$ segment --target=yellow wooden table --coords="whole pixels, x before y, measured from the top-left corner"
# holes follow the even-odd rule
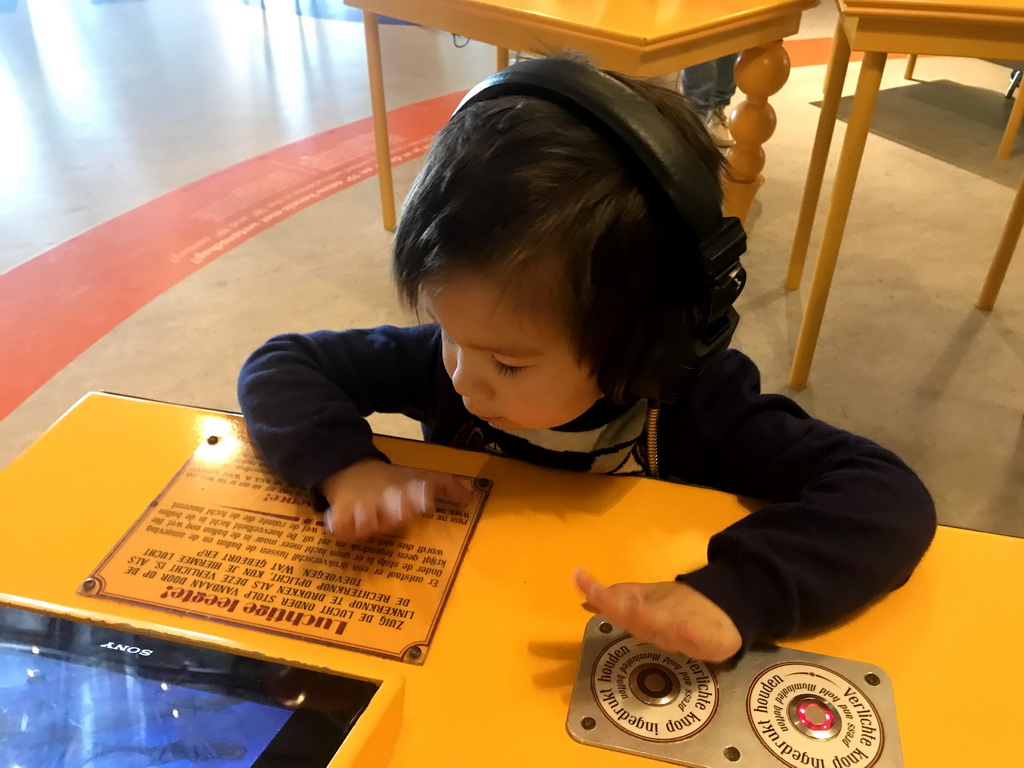
[[[845,76],[852,50],[865,52],[837,170],[832,195],[788,382],[796,390],[805,388],[814,353],[886,59],[889,53],[1016,59],[1024,59],[1024,4],[1019,0],[836,0],[840,13],[826,79],[825,93],[814,143],[785,286],[792,291],[799,287]],[[991,309],[1020,231],[1024,205],[1024,181],[978,303],[979,308]]]
[[[662,580],[703,563],[708,536],[745,514],[750,503],[719,492],[644,479],[581,475],[531,467],[523,463],[392,438],[378,438],[380,447],[399,463],[493,479],[494,486],[455,583],[425,664],[417,666],[199,619],[78,595],[75,589],[209,434],[242,433],[241,419],[230,414],[95,393],[86,397],[0,474],[0,601],[223,649],[384,681],[383,695],[351,735],[361,759],[343,764],[401,768],[484,766],[654,766],[650,760],[578,744],[566,734],[566,719],[587,614],[571,581],[574,568],[585,564],[604,580]],[[1020,603],[1024,590],[1024,540],[941,527],[934,545],[909,583],[839,628],[786,644],[802,650],[869,662],[887,671],[893,681],[905,765],[909,768],[1019,765],[1021,752],[1011,732],[1024,682],[1024,655],[1017,652],[1024,627]]]
[[[762,147],[775,130],[775,113],[766,100],[785,84],[791,66],[780,39],[798,32],[802,11],[817,5],[820,0],[696,0],[684,3],[648,0],[345,0],[346,4],[363,10],[366,44],[384,226],[389,230],[395,226],[395,209],[377,17],[383,15],[457,34],[497,46],[497,68],[507,66],[509,49],[545,54],[568,50],[585,51],[598,66],[638,77],[650,78],[742,50],[736,69],[736,85],[747,98],[732,114],[732,132],[737,145],[728,152],[734,179],[726,181],[726,211],[744,220],[763,178],[764,154]]]

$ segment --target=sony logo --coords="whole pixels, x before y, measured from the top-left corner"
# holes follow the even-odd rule
[[[100,647],[119,651],[131,654],[136,654],[140,656],[149,656],[153,651],[149,649],[144,649],[137,647],[120,644],[116,644],[112,642],[104,643]]]

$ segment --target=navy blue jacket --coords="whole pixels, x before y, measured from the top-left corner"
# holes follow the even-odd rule
[[[660,476],[682,483],[704,486],[763,500],[768,504],[710,538],[707,566],[679,577],[724,609],[738,627],[746,649],[754,640],[779,638],[837,621],[905,582],[934,536],[936,521],[932,498],[914,473],[894,454],[871,441],[809,417],[795,402],[781,395],[760,394],[760,375],[750,359],[732,349],[718,366],[694,382],[683,404],[662,406],[658,431]],[[474,419],[466,410],[443,367],[439,328],[433,324],[408,328],[382,327],[374,329],[276,336],[252,354],[240,373],[238,396],[250,434],[269,466],[285,479],[312,490],[329,475],[361,459],[381,455],[373,445],[365,416],[374,412],[401,413],[422,423],[425,441],[450,446]]]

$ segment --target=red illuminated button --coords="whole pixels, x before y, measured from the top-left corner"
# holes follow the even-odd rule
[[[804,735],[817,740],[824,740],[831,739],[839,733],[840,727],[839,715],[831,705],[819,697],[811,695],[797,696],[789,703],[788,710],[789,718],[796,730]]]
[[[799,722],[812,730],[819,731],[829,730],[834,719],[832,714],[821,703],[814,701],[808,701],[799,705],[797,709]]]

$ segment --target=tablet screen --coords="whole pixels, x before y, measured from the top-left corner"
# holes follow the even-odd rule
[[[326,767],[377,688],[374,683],[295,668],[7,608],[0,608],[0,767],[5,768],[190,768],[262,768],[273,765]]]

